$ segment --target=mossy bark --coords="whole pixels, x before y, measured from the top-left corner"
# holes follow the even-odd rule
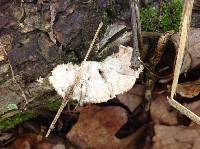
[[[98,42],[103,37],[107,24],[111,24],[117,21],[117,18],[123,15],[125,11],[129,11],[128,6],[126,1],[118,1],[121,3],[113,3],[113,1],[104,1],[98,0],[85,3],[85,1],[69,1],[57,0],[53,2],[40,3],[40,1],[23,3],[18,2],[6,1],[0,2],[0,13],[4,16],[0,18],[0,42],[3,46],[8,54],[7,58],[1,51],[0,54],[0,125],[0,131],[10,128],[30,118],[37,116],[43,108],[51,110],[55,110],[58,108],[60,97],[58,97],[48,81],[48,76],[55,65],[62,63],[71,62],[80,63],[84,57],[95,32],[101,20],[104,22],[104,28],[97,41]],[[98,55],[98,51],[94,50],[89,59],[100,59],[108,54]],[[28,103],[24,110],[24,98],[20,89],[19,86],[21,87],[26,96]],[[36,81],[40,77],[44,78],[44,82],[42,84]],[[17,84],[15,80],[14,82],[9,62],[13,70]],[[56,42],[52,40],[51,36],[54,36]]]

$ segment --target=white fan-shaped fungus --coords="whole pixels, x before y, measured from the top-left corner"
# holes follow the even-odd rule
[[[136,70],[130,68],[131,64],[131,58],[133,49],[130,47],[119,46],[119,52],[112,55],[108,57],[102,62],[91,61],[87,61],[80,66],[71,64],[72,63],[58,65],[53,69],[52,74],[49,78],[50,83],[51,83],[59,95],[64,98],[69,91],[73,85],[73,90],[70,98],[80,101],[80,104],[87,103],[98,103],[105,102],[111,99],[117,95],[127,91],[132,88],[136,80],[139,76],[143,69],[142,65]],[[80,78],[78,82],[76,82],[76,77]]]

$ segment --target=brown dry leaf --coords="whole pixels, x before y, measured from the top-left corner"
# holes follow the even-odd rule
[[[48,139],[43,138],[41,134],[31,133],[26,133],[28,134],[23,134],[23,136],[18,136],[16,140],[11,144],[10,148],[13,149],[33,149],[31,148],[38,149],[64,149],[66,148],[64,144],[64,139],[58,136],[57,135],[53,136],[47,140]]]
[[[163,124],[172,125],[176,125],[178,124],[177,117],[177,111],[174,111],[170,112],[169,110],[170,106],[167,100],[167,95],[165,94],[157,94],[155,98],[155,100],[153,100],[150,108],[150,111],[152,119],[156,124]]]
[[[129,144],[127,140],[123,141],[119,139],[115,136],[116,132],[127,122],[127,115],[125,110],[120,107],[108,106],[110,107],[101,107],[93,105],[92,105],[87,108],[88,109],[83,109],[83,111],[81,111],[80,116],[78,121],[72,129],[66,136],[73,144],[82,148],[99,148],[97,149],[104,148],[104,149],[111,148],[124,148],[125,144],[124,142],[128,143],[126,145],[130,144],[131,139],[129,139]]]
[[[52,149],[54,145],[51,143],[47,141],[39,141],[41,142],[37,142],[37,144],[33,145],[35,146],[31,148],[42,149]]]
[[[117,97],[120,102],[129,108],[129,110],[133,112],[142,102],[144,95],[145,87],[142,85],[136,84],[138,85],[134,85],[134,87],[130,90],[128,92],[118,95]]]
[[[176,126],[169,126],[159,125],[155,125],[154,127],[155,135],[153,138],[153,149],[192,149],[198,149],[200,145],[199,141],[200,133],[200,127],[196,125],[192,127]]]
[[[184,106],[196,114],[200,116],[200,100],[187,104],[186,102],[184,105]]]
[[[135,132],[129,136],[123,139],[121,139],[121,144],[119,148],[122,149],[120,148],[127,149],[137,149],[142,148],[146,145],[141,142],[145,139],[143,138],[147,136],[143,135],[145,134],[145,129],[146,128],[142,127],[140,128]]]
[[[32,144],[33,145],[35,137],[37,136],[33,134],[29,134],[22,137],[19,137],[15,140],[11,146],[11,148],[16,149],[31,149]]]
[[[192,98],[199,95],[200,89],[200,79],[195,81],[190,82],[186,82],[179,84],[178,83],[177,90],[176,92],[183,97],[188,98]]]
[[[195,139],[195,141],[193,145],[193,148],[191,149],[199,149],[200,147],[200,138],[196,138],[198,139]]]
[[[135,84],[137,85],[134,85],[132,89],[129,91],[128,92],[128,93],[133,94],[138,96],[142,96],[140,97],[144,96],[145,90],[145,89],[144,85],[139,84]]]

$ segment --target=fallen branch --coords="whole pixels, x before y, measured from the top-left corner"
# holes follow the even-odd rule
[[[137,68],[140,67],[141,63],[139,59],[138,60],[139,56],[140,58],[139,45],[141,46],[142,44],[141,31],[139,15],[138,1],[136,0],[130,0],[131,14],[132,31],[133,39],[133,47],[134,51],[133,49],[132,60],[132,64],[133,68]]]

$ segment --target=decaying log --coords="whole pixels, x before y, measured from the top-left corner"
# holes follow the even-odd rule
[[[125,8],[129,10],[128,3],[121,0],[119,3],[113,3],[110,1],[98,1],[85,3],[85,1],[70,1],[56,0],[52,2],[35,1],[36,3],[24,1],[22,4],[14,1],[6,1],[0,2],[0,40],[9,55],[5,56],[1,48],[0,53],[0,114],[1,116],[0,121],[4,118],[20,112],[23,104],[23,97],[22,97],[17,84],[13,80],[8,61],[9,60],[18,83],[25,93],[28,101],[27,110],[28,111],[35,105],[41,106],[49,100],[58,98],[50,85],[48,84],[47,77],[53,67],[61,63],[74,62],[78,63],[82,61],[91,42],[93,36],[100,21],[104,21],[105,27],[107,27],[106,23],[113,24],[117,17],[123,17],[124,28],[126,28],[126,23],[129,18],[126,14]],[[97,44],[88,59],[100,59],[107,56],[111,52],[100,54],[103,49],[99,49]],[[115,36],[118,32],[117,30],[105,44],[109,44],[111,39],[116,44],[120,44]],[[37,83],[37,79],[41,77],[44,78],[44,84]],[[126,35],[126,29],[120,29],[119,32]],[[111,17],[107,12],[108,8],[113,15]],[[125,35],[122,40],[127,40]],[[98,40],[102,38],[103,32]]]
[[[23,100],[22,96],[20,96],[20,92],[17,86],[13,80],[12,79],[10,69],[8,64],[5,60],[4,62],[1,62],[0,67],[0,108],[0,113],[1,115],[5,113],[9,116],[9,107],[8,109],[9,104],[15,104],[19,106],[20,109],[21,100],[22,102]],[[55,95],[53,88],[48,84],[47,78],[48,77],[44,78],[44,84],[40,84],[40,83],[36,81],[38,77],[33,81],[30,83],[24,82],[23,78],[27,78],[19,75],[17,75],[16,78],[24,90],[27,96],[29,103],[31,103],[30,106],[36,104],[34,103],[40,104],[40,101],[42,104],[41,98],[42,100],[43,96],[48,96],[48,93],[52,95],[48,97],[54,98],[54,97],[51,96],[56,96],[55,98],[59,98]],[[103,46],[102,51],[104,51],[104,55],[108,55],[111,53],[109,52],[105,53],[105,51],[109,51],[109,48],[113,48],[118,46],[120,43],[124,44],[130,42],[131,38],[131,32],[129,32],[125,31],[124,33],[113,41],[108,43],[107,46]],[[193,65],[183,65],[186,66],[190,66],[186,68],[193,68],[199,65],[198,54],[199,53],[192,53],[199,49],[198,48],[198,39],[196,38],[195,39],[189,41],[193,42],[193,43],[190,49],[189,48],[190,55],[194,55],[187,60]],[[148,37],[154,38],[158,38],[160,34],[146,33],[145,31],[143,34],[145,40]],[[198,38],[198,34],[197,29],[191,31],[189,38],[190,40],[190,35],[192,36],[196,35],[192,33],[193,32],[195,32]],[[171,39],[175,45],[176,48],[176,45],[175,38],[173,38],[177,35],[175,34]],[[192,64],[191,62],[191,58],[196,59]],[[105,42],[106,37],[101,40]],[[48,100],[48,98],[47,98],[43,100]],[[10,111],[11,113],[14,111]],[[189,63],[184,63],[187,64]]]

